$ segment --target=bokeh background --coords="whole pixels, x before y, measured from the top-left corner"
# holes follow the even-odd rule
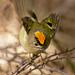
[[[12,7],[9,1],[10,0],[0,0],[0,75],[10,75],[11,72],[15,71],[17,65],[21,65],[21,64],[24,60],[28,59],[28,55],[20,44],[19,41],[19,33],[21,26],[21,25],[17,19],[16,16],[17,18],[17,16],[14,9]],[[46,51],[47,51],[48,55],[52,55],[55,51],[56,49],[58,53],[59,52],[64,51],[68,48],[69,49],[71,49],[75,47],[75,0],[34,0],[34,4],[37,14],[39,22],[40,21],[44,18],[48,16],[51,12],[54,12],[60,15],[60,20],[58,29],[54,39],[52,40],[50,45]],[[75,75],[75,58],[71,59],[66,59],[58,61],[48,63],[47,65],[50,67],[52,67],[56,69],[60,69],[60,70],[65,72],[70,75]],[[49,70],[42,68],[44,69],[38,69],[34,71],[30,74],[28,75],[56,75],[54,74],[58,75],[62,75],[56,72],[51,73]],[[67,55],[75,57],[75,51],[71,52]]]

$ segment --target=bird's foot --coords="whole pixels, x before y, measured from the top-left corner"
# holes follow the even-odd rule
[[[31,58],[30,56],[29,62],[31,65],[34,61],[32,57]]]
[[[40,53],[41,59],[40,61],[41,65],[41,66],[45,66],[45,62],[46,63],[44,59],[42,57]]]

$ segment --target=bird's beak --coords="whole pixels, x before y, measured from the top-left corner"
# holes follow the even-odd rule
[[[42,46],[41,49],[39,45],[38,47],[35,48],[39,48],[37,49],[46,54],[46,52],[44,48]]]
[[[42,52],[46,54],[46,52],[44,48],[40,48],[44,51]]]

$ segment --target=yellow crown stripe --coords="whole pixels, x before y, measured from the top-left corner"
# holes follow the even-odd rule
[[[38,31],[35,32],[35,37],[37,37],[37,38],[41,44],[44,44],[45,38],[44,34],[42,32]]]

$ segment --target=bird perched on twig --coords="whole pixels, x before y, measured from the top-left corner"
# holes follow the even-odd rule
[[[48,17],[44,19],[40,22],[39,23],[36,15],[34,11],[33,10],[34,5],[33,7],[33,5],[34,1],[32,0],[10,0],[16,11],[18,15],[20,20],[21,20],[22,24],[22,29],[21,27],[19,38],[20,36],[20,42],[24,49],[30,54],[32,53],[33,54],[40,54],[40,55],[42,54],[40,53],[45,53],[45,51],[48,47],[52,38],[53,38],[56,32],[58,25],[59,22],[58,15],[57,15],[53,13],[51,13]],[[41,60],[42,60],[42,56],[41,56]],[[30,16],[27,16],[28,15]]]

